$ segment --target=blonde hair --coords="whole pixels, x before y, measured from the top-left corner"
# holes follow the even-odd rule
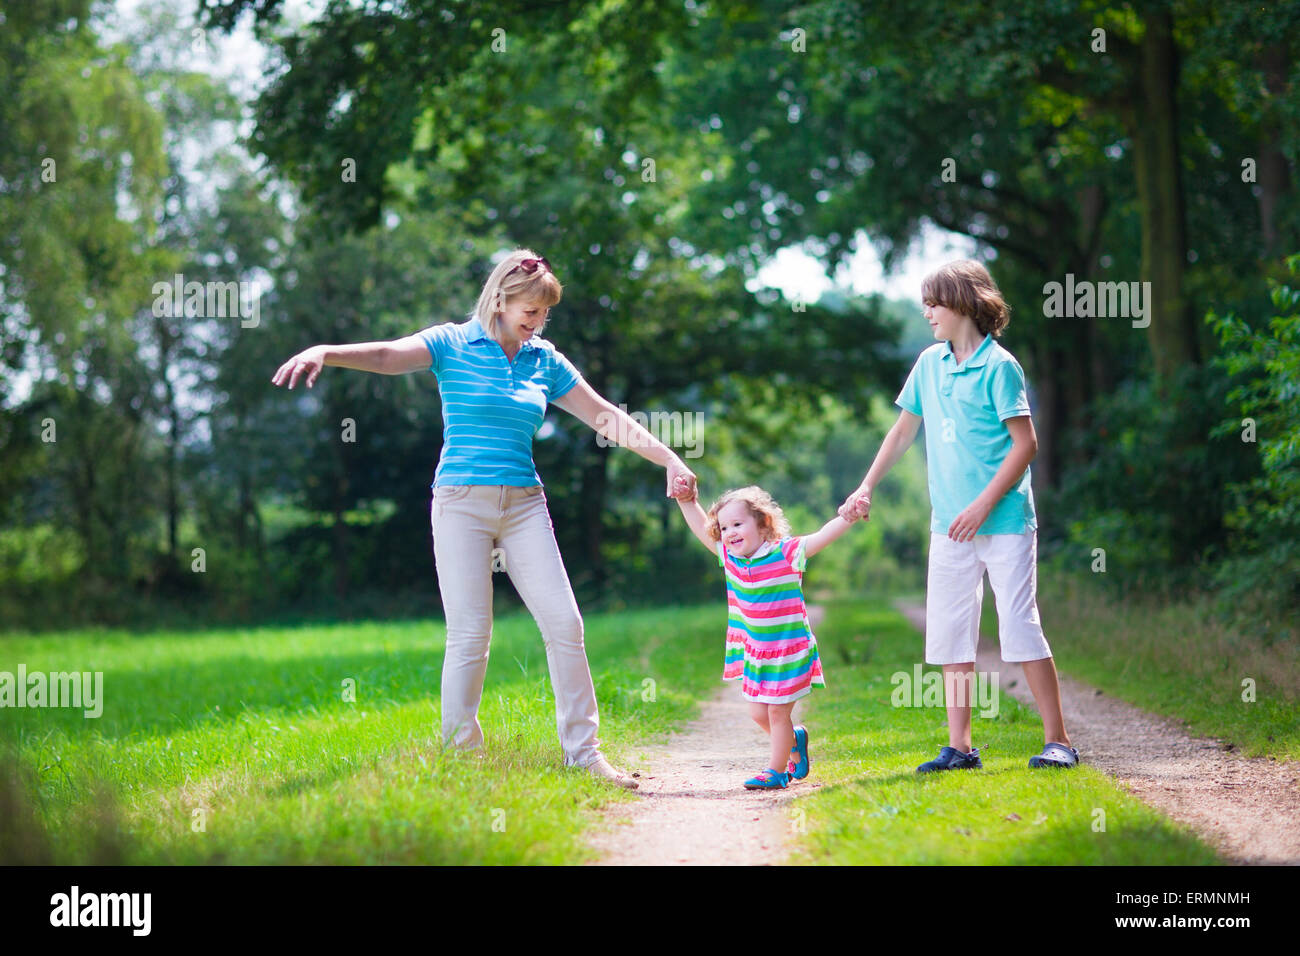
[[[473,315],[491,338],[498,338],[497,321],[500,313],[510,299],[523,298],[550,307],[558,303],[562,296],[562,285],[546,265],[540,265],[532,272],[515,271],[524,260],[541,258],[532,250],[520,248],[513,251],[494,268],[481,291]],[[539,336],[544,329],[544,325],[538,329]]]
[[[975,260],[965,259],[947,263],[928,275],[922,282],[921,295],[923,303],[942,306],[971,318],[975,323],[980,333],[999,337],[1009,324],[1009,309],[986,267]]]
[[[721,540],[721,535],[718,518],[719,511],[728,504],[738,501],[744,502],[756,520],[766,541],[778,540],[791,535],[791,527],[782,510],[769,493],[757,486],[747,486],[727,491],[711,505],[707,512],[708,524],[708,533],[714,542]]]

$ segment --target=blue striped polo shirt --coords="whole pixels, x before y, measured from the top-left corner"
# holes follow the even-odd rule
[[[532,456],[533,437],[542,424],[548,403],[563,396],[581,380],[581,374],[550,342],[535,336],[522,344],[513,361],[508,360],[501,345],[485,331],[475,316],[466,322],[438,324],[419,333],[430,352],[442,402],[444,428],[443,445],[432,487],[457,484],[485,484],[527,487],[541,484]]]

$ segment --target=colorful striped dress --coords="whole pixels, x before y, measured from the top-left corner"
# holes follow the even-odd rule
[[[742,695],[746,700],[774,704],[790,703],[810,693],[813,686],[825,686],[816,640],[808,620],[802,589],[802,579],[806,561],[803,538],[789,538],[763,544],[750,558],[733,556],[720,541],[717,546],[720,564],[725,570],[729,610],[723,680],[742,680]]]

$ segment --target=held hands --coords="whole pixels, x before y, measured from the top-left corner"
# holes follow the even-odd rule
[[[870,504],[870,492],[859,489],[848,497],[838,510],[838,514],[844,521],[851,523],[857,520],[869,518]]]
[[[293,389],[301,375],[307,373],[306,384],[310,389],[325,365],[326,347],[319,345],[309,348],[297,354],[284,363],[277,371],[272,379],[273,384],[280,386],[288,384],[289,389]]]
[[[667,467],[667,496],[684,501],[694,500],[697,494],[696,481],[696,476],[678,460],[674,460]]]

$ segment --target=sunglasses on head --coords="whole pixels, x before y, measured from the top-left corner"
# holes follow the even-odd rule
[[[545,257],[536,257],[534,258],[525,258],[516,266],[509,271],[506,275],[508,276],[518,271],[530,275],[538,271],[539,266],[544,268],[548,271],[552,271],[548,261]]]

